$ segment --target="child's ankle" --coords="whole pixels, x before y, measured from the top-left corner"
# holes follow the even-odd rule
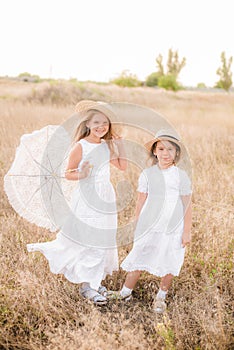
[[[161,299],[165,300],[166,299],[167,291],[160,289],[159,288],[157,295],[156,294],[156,299]]]
[[[123,297],[127,297],[125,296],[131,295],[132,291],[133,290],[129,288],[124,285],[123,284],[122,290],[121,288],[120,295]]]

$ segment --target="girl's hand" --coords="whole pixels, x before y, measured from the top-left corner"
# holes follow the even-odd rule
[[[111,158],[110,160],[111,164],[121,170],[126,170],[127,166],[127,161],[125,149],[124,144],[122,141],[122,137],[115,133],[113,134],[112,132],[112,145],[114,146],[111,150]]]
[[[89,176],[90,172],[91,167],[92,168],[91,164],[87,161],[86,161],[82,164],[81,169],[79,172],[79,179],[83,179]]]
[[[117,144],[121,142],[122,141],[122,137],[119,135],[115,133],[116,134],[112,134],[112,138],[113,142]]]
[[[191,240],[191,233],[189,232],[184,232],[182,236],[182,246],[185,247],[190,244]]]

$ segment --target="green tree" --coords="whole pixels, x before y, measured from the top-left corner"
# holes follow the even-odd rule
[[[186,64],[186,60],[184,56],[180,62],[179,58],[178,51],[173,52],[172,48],[171,50],[170,48],[168,52],[167,69],[167,75],[172,75],[176,77],[177,78],[182,69],[185,65]]]
[[[158,70],[157,71],[159,75],[159,76],[163,76],[165,75],[164,72],[163,61],[163,57],[160,53],[159,55],[156,59],[156,65]]]
[[[166,75],[159,77],[158,82],[158,86],[163,88],[167,90],[179,91],[177,90],[181,89],[181,87],[177,81],[175,76],[173,75],[167,74],[169,75]]]
[[[151,74],[155,74],[154,79],[157,75],[157,85],[166,89],[168,89],[176,91],[180,89],[181,87],[178,81],[178,77],[182,69],[186,64],[186,60],[184,56],[180,61],[178,51],[174,51],[171,49],[169,49],[166,67],[166,71],[165,71],[163,63],[163,57],[160,53],[156,59],[156,62],[157,72]],[[150,84],[152,80],[153,79],[151,79]]]
[[[159,77],[161,76],[159,72],[154,72],[150,74],[146,79],[146,86],[153,87],[153,86],[157,86],[158,84]]]
[[[180,61],[178,51],[174,51],[171,49],[170,48],[168,52],[167,67],[167,71],[165,72],[163,64],[163,58],[161,54],[160,53],[156,59],[157,73],[158,71],[159,76],[172,75],[176,77],[176,79],[178,78],[179,74],[184,66],[186,65],[186,59],[184,56]]]
[[[197,88],[206,88],[206,87],[205,83],[201,82],[197,84]]]
[[[216,74],[220,76],[220,80],[216,83],[215,87],[224,89],[224,90],[228,91],[232,85],[232,75],[231,68],[233,57],[231,56],[228,61],[225,54],[225,52],[222,52],[221,55],[221,67],[218,68],[216,72]]]

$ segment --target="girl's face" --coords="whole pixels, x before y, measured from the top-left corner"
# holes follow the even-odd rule
[[[160,166],[166,168],[172,165],[174,162],[176,155],[176,147],[173,145],[168,141],[158,141],[154,150],[154,155],[157,156],[158,160]]]
[[[100,113],[95,113],[92,118],[87,122],[86,126],[89,128],[90,128],[90,135],[100,138],[101,138],[108,132],[109,128],[109,121],[108,119],[104,114]]]

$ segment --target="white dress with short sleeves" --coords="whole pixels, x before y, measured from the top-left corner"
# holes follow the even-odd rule
[[[154,275],[161,277],[170,274],[177,276],[179,275],[184,259],[185,248],[182,247],[182,238],[184,222],[184,211],[181,196],[191,194],[191,183],[189,177],[185,171],[175,166],[162,170],[156,165],[144,170],[139,177],[138,188],[139,192],[147,193],[147,198],[139,217],[135,231],[133,248],[121,264],[122,268],[127,271],[144,270]]]
[[[107,144],[104,140],[99,144],[91,143],[82,138],[79,142],[82,147],[82,159],[79,165],[79,169],[84,161],[89,161],[92,166],[90,174],[87,178],[77,182],[77,186],[72,195],[70,206],[71,210],[55,240],[48,242],[29,244],[27,246],[28,251],[38,251],[44,254],[48,261],[52,273],[59,274],[63,274],[71,282],[76,283],[89,282],[92,288],[97,289],[107,274],[112,274],[113,271],[118,270],[118,254],[116,246],[117,216],[115,191],[110,181],[110,152]]]

